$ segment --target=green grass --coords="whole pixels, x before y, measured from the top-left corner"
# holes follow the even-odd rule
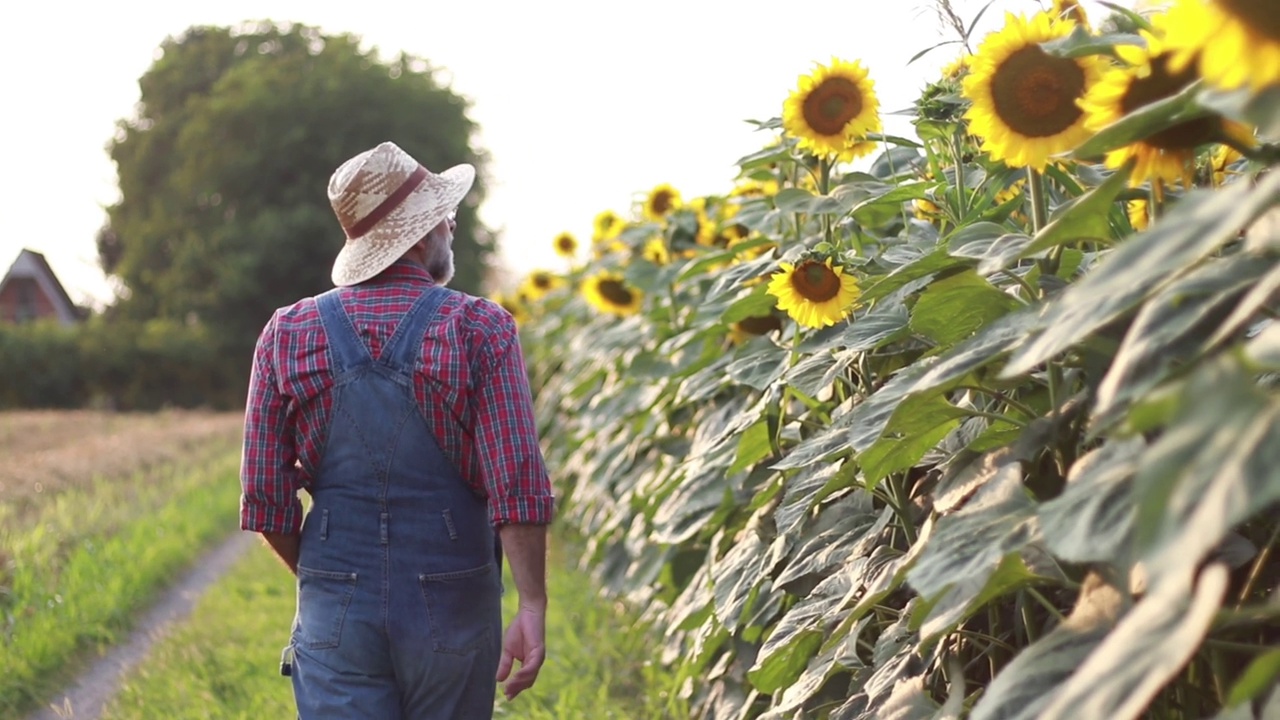
[[[229,444],[215,443],[177,466],[153,467],[130,478],[104,479],[65,491],[31,512],[22,523],[14,522],[5,506],[0,510],[0,717],[17,717],[45,700],[81,669],[91,652],[126,637],[138,611],[193,560],[235,526],[239,488],[236,479],[238,457]]]
[[[294,612],[293,579],[265,548],[256,548],[200,601],[191,619],[162,641],[128,680],[106,715],[114,720],[157,720],[161,718],[246,719],[294,717],[290,680],[278,675],[278,664]],[[671,676],[648,660],[656,654],[630,613],[597,595],[588,577],[569,566],[569,555],[575,549],[556,540],[547,577],[552,606],[548,624],[548,659],[535,686],[510,702],[499,696],[494,717],[539,720],[572,720],[576,718],[686,718],[687,712],[663,691],[672,686]],[[505,598],[507,620],[513,615],[516,598],[513,590]]]

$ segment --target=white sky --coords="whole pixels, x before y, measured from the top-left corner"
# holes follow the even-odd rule
[[[358,35],[387,57],[403,49],[445,70],[441,78],[473,102],[471,117],[482,127],[477,143],[490,152],[490,194],[480,216],[500,234],[500,261],[515,271],[564,267],[549,248],[553,236],[567,229],[587,241],[593,216],[607,207],[626,214],[632,201],[660,182],[670,182],[687,197],[728,191],[738,158],[762,147],[767,139],[742,121],[780,116],[783,100],[815,62],[860,59],[868,67],[884,112],[907,108],[939,67],[956,55],[956,45],[940,49],[907,67],[915,52],[955,35],[941,31],[930,0],[794,0],[787,2],[700,0],[498,2],[494,0],[403,3],[380,0],[221,0],[214,2],[120,0],[104,3],[9,3],[6,40],[0,44],[0,76],[7,100],[0,133],[0,195],[8,208],[0,241],[0,273],[24,247],[44,253],[75,301],[100,301],[112,293],[98,266],[94,238],[116,196],[115,169],[104,150],[118,120],[131,115],[139,96],[137,79],[146,72],[161,41],[196,24],[233,25],[246,20],[293,21]],[[1031,13],[1040,7],[1038,0],[995,0],[978,28],[997,29],[1005,9]],[[885,116],[886,132],[911,135],[907,118]],[[952,0],[966,21],[983,5],[982,0]],[[1094,17],[1103,17],[1095,1],[1084,3]]]

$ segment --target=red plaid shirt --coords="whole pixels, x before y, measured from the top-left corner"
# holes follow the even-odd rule
[[[442,451],[479,495],[487,499],[494,524],[547,524],[552,518],[553,496],[538,440],[526,370],[514,322],[507,312],[488,300],[455,294],[445,301],[429,327],[422,351],[422,364],[415,376],[415,394]],[[307,488],[321,459],[321,448],[332,403],[328,345],[315,300],[308,298],[276,311],[257,341],[247,404],[241,472],[241,528],[252,531],[288,534],[300,531],[303,513],[298,491]],[[375,358],[391,337],[399,321],[432,280],[423,268],[401,261],[371,280],[342,291],[341,303]]]

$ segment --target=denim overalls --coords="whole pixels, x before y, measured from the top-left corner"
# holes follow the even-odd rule
[[[433,285],[414,303],[377,359],[372,359],[333,290],[317,297],[335,376],[327,440],[311,490],[313,503],[302,528],[298,569],[298,609],[291,641],[294,656],[291,674],[300,719],[455,720],[492,717],[501,635],[501,585],[493,532],[484,501],[474,494],[442,453],[425,422],[414,395],[412,374],[420,361],[425,329],[450,291]]]

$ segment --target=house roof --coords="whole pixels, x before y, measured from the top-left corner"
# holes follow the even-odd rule
[[[64,321],[73,322],[81,318],[78,308],[54,273],[45,256],[38,252],[23,248],[0,282],[0,292],[2,292],[11,279],[27,277],[32,278],[48,292],[52,294],[55,304],[59,305],[59,313]]]

